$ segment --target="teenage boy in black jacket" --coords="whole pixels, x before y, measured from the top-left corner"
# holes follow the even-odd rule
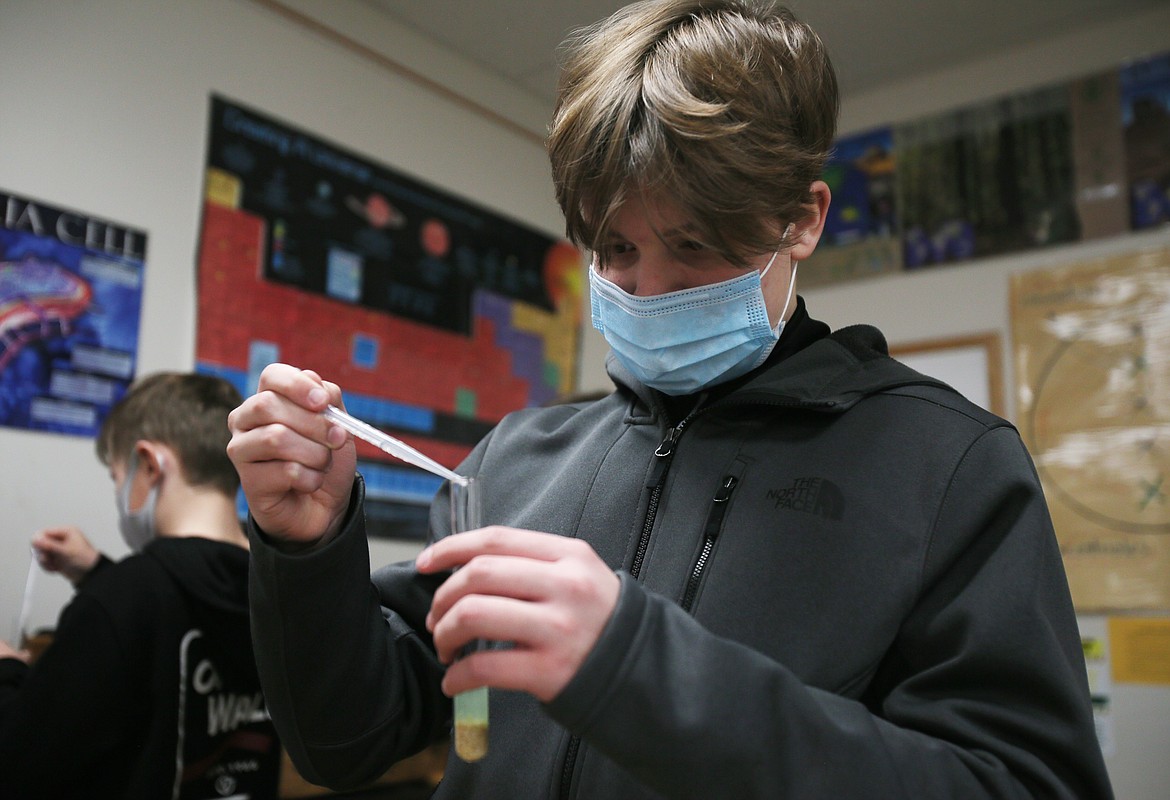
[[[215,798],[227,796],[276,797],[281,751],[261,693],[252,652],[247,601],[248,544],[236,516],[237,475],[225,452],[227,415],[241,397],[225,380],[205,375],[158,373],[135,383],[106,419],[96,441],[99,458],[108,465],[115,485],[121,531],[133,554],[115,564],[100,556],[76,528],[53,529],[39,533],[33,543],[44,566],[67,576],[80,590],[61,614],[52,644],[31,668],[9,644],[0,642],[0,791],[5,798]]]

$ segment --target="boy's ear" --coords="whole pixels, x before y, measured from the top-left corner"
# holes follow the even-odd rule
[[[140,439],[134,443],[133,451],[137,458],[138,468],[141,472],[149,477],[152,482],[158,478],[164,470],[168,460],[173,461],[173,455],[165,445],[144,439]]]
[[[826,182],[817,180],[809,186],[814,200],[808,207],[809,215],[795,224],[795,229],[791,238],[792,246],[789,253],[793,261],[800,262],[811,256],[816,247],[823,232],[831,199],[831,192]]]

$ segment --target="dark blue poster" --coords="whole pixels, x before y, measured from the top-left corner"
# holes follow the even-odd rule
[[[895,167],[892,132],[888,127],[840,139],[835,143],[833,155],[825,168],[823,178],[831,189],[832,200],[825,223],[824,241],[832,245],[850,245],[871,237],[890,237],[895,235],[897,224],[895,213]]]
[[[471,295],[480,288],[550,311],[554,309],[542,269],[552,241],[547,236],[426,185],[252,109],[213,96],[208,158],[210,169],[229,177],[239,194],[229,203],[266,221],[263,276],[268,281],[465,335],[472,333]]]
[[[1131,220],[1133,229],[1142,229],[1170,222],[1170,53],[1125,66],[1120,73],[1128,183],[1130,188]]]
[[[897,159],[898,213],[901,220],[906,269],[915,269],[1079,240],[1080,222],[1076,212],[1071,122],[1067,87],[1054,87],[1003,98],[894,128],[894,140]]]
[[[145,232],[0,190],[0,426],[87,436],[94,436],[112,405],[124,394],[135,373],[147,236]]]

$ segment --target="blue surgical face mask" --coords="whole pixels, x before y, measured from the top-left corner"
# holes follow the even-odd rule
[[[158,499],[159,487],[157,483],[151,486],[142,507],[135,512],[129,508],[131,488],[138,469],[138,453],[131,453],[123,483],[116,495],[116,500],[120,533],[130,550],[134,553],[141,552],[157,535],[155,520],[155,511]],[[160,456],[160,471],[162,465]]]
[[[647,297],[633,296],[597,273],[596,263],[589,269],[593,326],[603,334],[619,361],[642,383],[670,395],[687,395],[741,376],[763,363],[779,339],[795,284],[796,266],[795,261],[785,304],[776,327],[770,326],[761,281],[776,258],[777,250],[761,273],[753,270],[744,275],[718,283]]]

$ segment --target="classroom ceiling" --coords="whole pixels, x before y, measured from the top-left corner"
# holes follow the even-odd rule
[[[822,35],[837,68],[844,97],[892,82],[981,58],[1026,44],[1037,37],[1066,33],[1165,4],[1170,0],[789,0],[788,6]],[[569,31],[599,19],[626,3],[622,0],[365,0],[368,4],[440,44],[476,62],[552,106],[556,74],[556,47]]]

